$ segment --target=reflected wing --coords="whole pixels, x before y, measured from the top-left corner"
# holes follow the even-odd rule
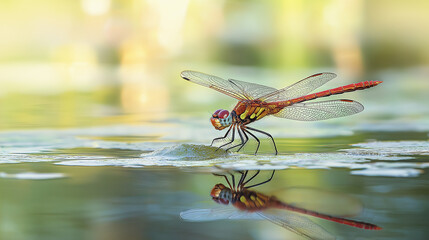
[[[220,208],[202,209],[191,209],[180,213],[180,217],[184,220],[188,221],[201,222],[205,221],[224,220],[229,219],[234,220],[232,219],[264,220],[261,216],[255,213],[245,212],[232,207],[218,207]]]
[[[283,88],[260,97],[262,101],[270,102],[285,101],[296,98],[306,95],[331,80],[335,78],[337,75],[333,73],[319,73],[308,77],[287,87]]]
[[[299,103],[286,107],[282,110],[276,114],[273,115],[277,117],[303,121],[314,121],[342,117],[358,113],[364,110],[363,105],[356,101],[350,100],[340,99],[342,100],[334,100],[317,102],[303,103]]]
[[[206,74],[199,72],[186,70],[181,73],[181,77],[189,81],[218,91],[239,100],[245,100],[243,99],[251,100],[256,99],[264,95],[277,91],[277,89],[262,85],[231,79],[227,80],[211,75]]]
[[[273,210],[269,212],[266,211],[262,212],[250,212],[242,211],[232,207],[219,207],[221,208],[203,209],[192,209],[180,213],[181,218],[187,221],[201,222],[206,221],[223,220],[227,219],[234,220],[244,219],[245,220],[268,220],[278,225],[299,235],[312,239],[335,239],[332,235],[320,226],[316,224],[309,219],[292,212]]]
[[[305,237],[309,239],[335,239],[335,237],[320,226],[313,222],[309,219],[290,212],[280,211],[281,215],[279,214],[271,214],[264,212],[257,212],[261,217],[270,221],[273,223],[285,228],[297,234]]]

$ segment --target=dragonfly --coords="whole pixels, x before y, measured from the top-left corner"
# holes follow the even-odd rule
[[[334,73],[326,72],[312,75],[289,86],[279,89],[253,83],[232,79],[225,80],[219,77],[195,71],[186,70],[181,73],[181,77],[186,80],[215,90],[238,100],[238,102],[231,112],[227,110],[221,109],[216,110],[212,115],[210,119],[212,124],[216,130],[228,129],[224,136],[213,139],[211,145],[218,141],[228,141],[217,148],[219,149],[225,147],[227,151],[232,149],[238,147],[237,152],[241,150],[249,140],[249,136],[256,140],[257,146],[254,154],[256,155],[259,149],[260,141],[254,133],[258,133],[263,134],[270,138],[274,146],[275,155],[279,154],[273,137],[270,134],[264,131],[250,127],[248,125],[265,117],[272,115],[276,117],[302,121],[314,121],[342,117],[352,115],[361,112],[364,108],[362,104],[356,101],[347,99],[342,99],[313,102],[306,102],[315,99],[373,87],[383,82],[381,81],[367,81],[346,85],[331,89],[310,94],[314,90],[338,76]],[[240,138],[240,143],[234,145],[235,135],[236,130]]]
[[[180,213],[181,218],[187,221],[207,221],[227,219],[267,220],[299,235],[309,239],[336,239],[333,235],[317,224],[302,215],[306,215],[315,217],[358,228],[370,230],[381,230],[382,228],[374,224],[326,214],[283,202],[274,196],[266,195],[260,192],[254,191],[249,189],[266,183],[272,180],[274,174],[274,170],[269,179],[251,186],[247,184],[259,174],[259,169],[253,176],[246,180],[249,171],[241,172],[241,176],[239,182],[235,186],[235,179],[233,174],[231,174],[231,182],[226,175],[214,174],[218,176],[223,176],[226,180],[228,187],[221,183],[216,184],[211,190],[210,195],[215,202],[224,205],[229,205],[229,207],[214,208],[206,209],[191,209]]]

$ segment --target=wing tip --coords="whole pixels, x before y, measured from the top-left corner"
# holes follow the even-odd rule
[[[190,78],[188,76],[191,71],[189,70],[185,70],[181,72],[180,75],[182,78],[188,81],[190,81]]]
[[[183,211],[185,212],[180,212],[180,214],[179,215],[182,220],[187,220],[187,211]]]
[[[179,215],[182,220],[191,222],[196,221],[195,209],[189,209],[191,210],[182,211]]]
[[[319,72],[321,73],[317,73],[312,75],[306,78],[310,78],[322,75],[331,75],[332,77],[332,79],[338,76],[337,75],[337,74],[330,72]]]
[[[329,72],[325,72],[325,74],[328,74],[333,76],[333,78],[337,77],[337,74],[335,73]]]
[[[364,109],[364,105],[357,101],[352,100],[348,99],[339,99],[339,101],[346,102],[354,103],[360,107],[359,111],[355,113],[357,113],[362,112]]]

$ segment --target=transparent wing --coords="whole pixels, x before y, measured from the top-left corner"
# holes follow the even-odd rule
[[[303,103],[299,103],[286,107],[282,110],[276,114],[273,115],[277,117],[303,121],[313,121],[322,120],[341,117],[347,116],[361,112],[364,108],[363,105],[358,102],[351,100],[342,99],[340,100],[335,100],[316,102]]]
[[[305,237],[309,239],[335,239],[335,237],[320,226],[313,222],[309,219],[300,215],[288,212],[281,211],[280,214],[272,214],[264,212],[258,212],[257,214],[273,223],[285,228],[297,234]]]
[[[313,222],[309,219],[292,212],[275,210],[260,212],[247,212],[231,207],[218,207],[220,208],[202,209],[192,209],[180,213],[180,215],[183,220],[197,222],[220,220],[268,220],[278,225],[299,235],[312,239],[335,239],[332,235],[320,226]]]
[[[246,100],[251,100],[259,98],[261,96],[266,95],[272,92],[277,91],[277,89],[262,85],[231,79],[227,80],[211,75],[206,74],[199,72],[186,70],[181,73],[181,77],[189,81],[218,91],[239,100],[248,99]]]
[[[262,96],[260,96],[260,100],[268,102],[286,101],[292,99],[300,97],[306,95],[334,78],[338,75],[331,73],[325,72],[327,73],[321,73],[315,74],[304,79],[289,86],[275,91]]]
[[[247,96],[245,97],[250,100],[257,99],[270,93],[277,91],[277,89],[275,88],[270,87],[258,84],[241,81],[239,80],[229,79],[228,81],[235,85],[243,94]]]
[[[199,222],[208,221],[221,220],[232,219],[230,220],[237,219],[260,220],[264,220],[259,214],[244,211],[231,207],[218,207],[220,208],[200,209],[191,209],[180,213],[180,217],[184,220],[189,221]]]

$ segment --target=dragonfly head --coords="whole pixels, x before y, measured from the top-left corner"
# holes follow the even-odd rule
[[[232,118],[230,112],[226,110],[220,109],[214,112],[210,120],[211,120],[212,125],[218,130],[222,130],[230,126],[232,122]]]
[[[232,193],[230,188],[228,188],[222,184],[216,184],[211,191],[210,195],[214,201],[220,204],[223,204],[228,205],[232,198]]]

